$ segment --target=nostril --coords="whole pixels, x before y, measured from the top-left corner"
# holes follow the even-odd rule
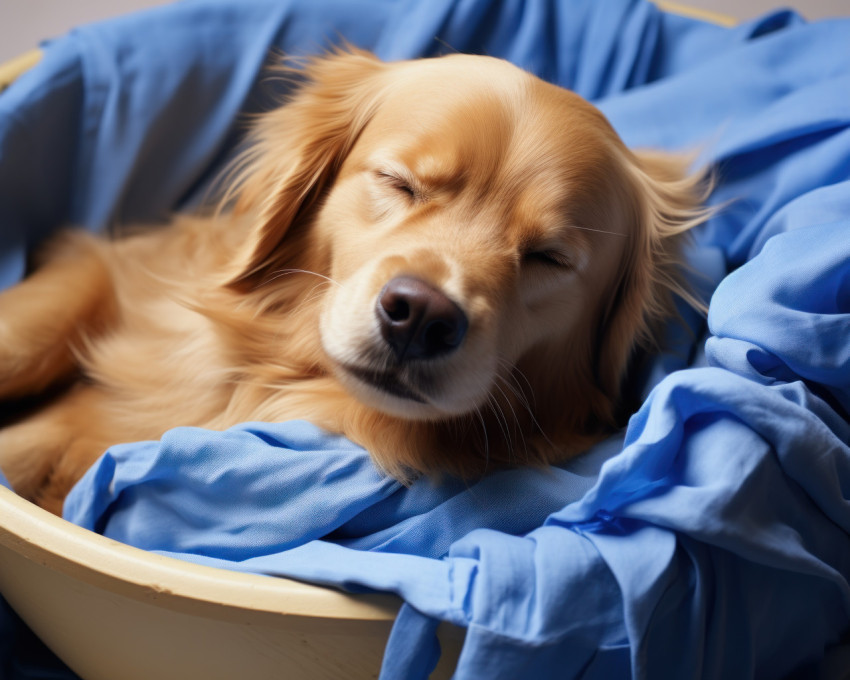
[[[433,356],[449,351],[457,347],[462,342],[466,328],[459,318],[453,314],[451,318],[433,321],[426,326],[423,335],[423,347],[426,354]]]
[[[381,298],[381,303],[388,317],[391,321],[398,322],[408,319],[411,314],[410,304],[405,300],[396,296],[385,296]]]

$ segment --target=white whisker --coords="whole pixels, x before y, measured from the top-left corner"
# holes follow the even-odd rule
[[[571,229],[575,229],[587,231],[607,234],[616,236],[621,237],[626,237],[626,234],[615,232],[597,229],[572,225],[567,228]]]
[[[484,439],[484,444],[485,464],[484,469],[486,470],[488,466],[489,462],[489,440],[486,426],[480,407],[476,407],[474,411],[481,425],[482,432]]]
[[[528,386],[532,393],[532,400],[534,395],[531,385],[526,376],[518,369],[504,360],[500,360],[508,370],[508,375],[512,377],[516,383],[516,387],[513,386],[505,376],[497,375],[497,379],[501,380],[505,385],[516,397],[521,406],[527,411],[534,427],[540,434],[546,443],[554,449],[557,448],[551,440],[540,424],[535,415],[532,405],[529,401],[516,378],[516,374],[520,375]]]
[[[345,286],[340,282],[332,278],[320,273],[302,269],[296,269],[284,269],[273,272],[271,278],[264,281],[264,285],[286,275],[299,273],[312,275],[323,279],[341,288],[345,288]]]
[[[488,406],[496,419],[503,436],[508,444],[508,450],[512,451],[512,440],[509,429],[509,424],[505,415],[494,395],[488,393],[487,400]]]
[[[511,401],[507,395],[497,383],[494,383],[494,387],[500,392],[511,411],[514,421],[516,425],[515,429],[519,435],[519,439],[522,445],[526,459],[528,459],[528,443],[522,425]],[[520,403],[525,407],[534,422],[534,416],[523,397],[516,394],[512,387],[501,375],[496,377],[504,383],[508,387]]]
[[[512,363],[499,356],[498,362],[501,367],[505,369],[505,375],[513,379],[516,384],[516,393],[529,410],[535,403],[535,395],[534,390],[527,376]],[[519,382],[518,377],[521,377],[528,389],[530,395],[526,395],[525,391]],[[504,380],[507,382],[506,376],[500,376]]]

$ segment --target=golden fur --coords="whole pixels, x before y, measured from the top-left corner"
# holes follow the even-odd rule
[[[0,296],[0,398],[10,400],[47,391],[50,396],[0,431],[0,464],[17,492],[58,513],[68,490],[108,445],[157,437],[181,424],[221,429],[243,421],[306,419],[361,443],[385,471],[406,481],[418,473],[445,472],[471,478],[497,466],[554,462],[577,454],[618,425],[623,377],[636,350],[650,346],[656,326],[671,313],[674,293],[689,298],[677,275],[683,234],[705,218],[703,177],[686,173],[686,158],[627,150],[600,112],[579,97],[496,59],[463,55],[387,64],[352,49],[309,62],[303,82],[287,104],[256,119],[248,147],[231,174],[222,212],[212,217],[177,217],[173,224],[108,241],[69,231],[50,244],[33,275]],[[376,301],[387,282],[402,275],[424,281],[462,311],[469,323],[461,343],[435,356],[401,360],[383,342],[376,318]]]

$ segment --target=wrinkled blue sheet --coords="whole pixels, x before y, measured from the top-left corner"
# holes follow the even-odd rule
[[[191,1],[83,29],[48,46],[43,63],[0,97],[0,277],[7,284],[22,276],[25,254],[58,225],[69,221],[99,231],[116,221],[151,220],[200,201],[212,174],[233,148],[232,119],[265,104],[255,79],[270,45],[300,53],[316,52],[341,36],[390,60],[456,50],[499,55],[597,102],[630,146],[702,150],[702,161],[717,164],[720,180],[711,201],[729,206],[698,232],[693,262],[713,291],[707,329],[694,317],[690,335],[671,328],[667,351],[658,356],[648,380],[646,400],[625,433],[562,469],[500,472],[473,486],[419,482],[407,490],[375,473],[364,450],[303,423],[245,424],[223,434],[178,427],[159,441],[113,447],[70,495],[65,517],[119,540],[205,564],[293,577],[350,589],[392,591],[406,600],[387,648],[381,678],[424,678],[439,654],[434,635],[437,621],[448,620],[468,629],[456,678],[645,678],[844,677],[850,658],[841,643],[850,626],[850,44],[850,21],[806,22],[780,11],[729,30],[664,13],[647,2],[574,0],[556,3],[483,0]]]

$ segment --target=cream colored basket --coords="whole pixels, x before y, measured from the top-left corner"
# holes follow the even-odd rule
[[[401,601],[390,595],[352,595],[285,579],[243,574],[187,563],[129,547],[80,528],[54,516],[0,486],[0,592],[40,638],[84,680],[167,680],[352,679],[377,677],[385,644]],[[433,678],[450,678],[460,650],[463,630],[445,624],[439,629],[443,655]]]

